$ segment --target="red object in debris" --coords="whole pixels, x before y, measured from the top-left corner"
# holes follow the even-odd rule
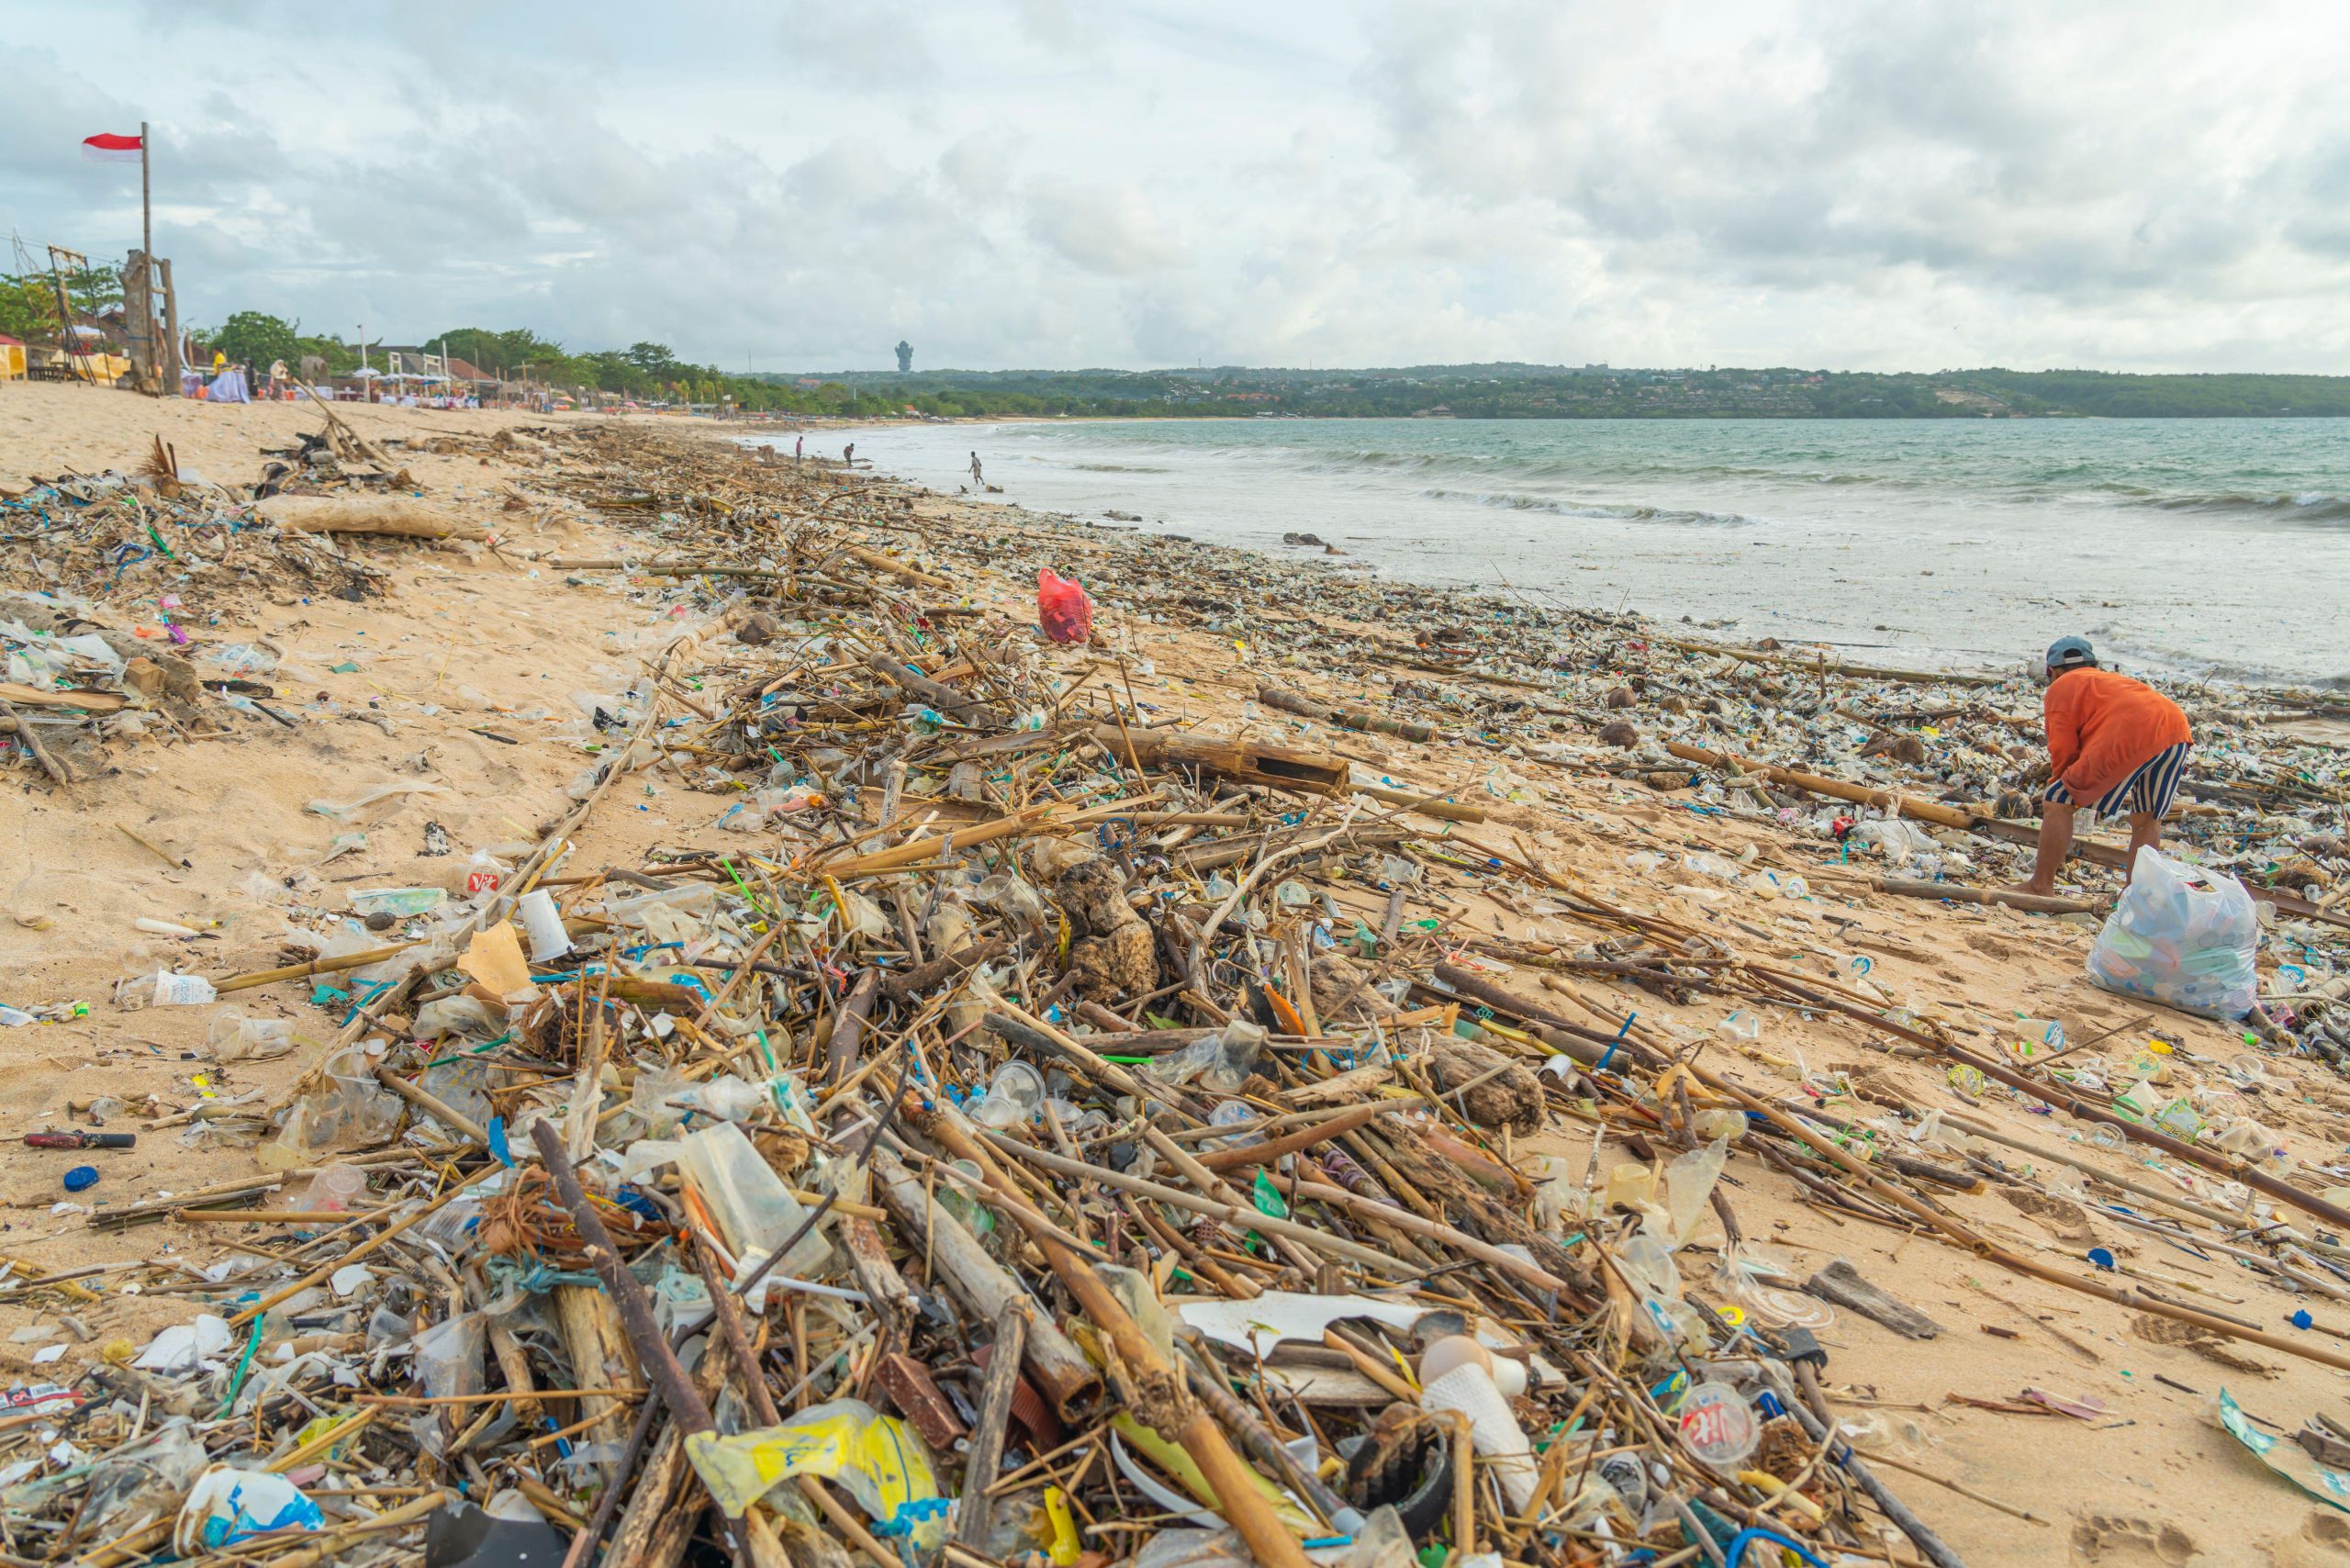
[[[1090,599],[1077,581],[1060,578],[1051,568],[1041,568],[1038,575],[1038,613],[1040,624],[1052,641],[1064,644],[1087,642],[1090,637],[1092,609]]]

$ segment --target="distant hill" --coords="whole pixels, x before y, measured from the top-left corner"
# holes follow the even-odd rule
[[[782,386],[826,385],[937,414],[1008,414],[1494,418],[1915,418],[2090,417],[2350,417],[2350,377],[2278,375],[2135,375],[2085,371],[2016,372],[1998,368],[1896,374],[1772,368],[1646,369],[1499,363],[1378,369],[1211,368],[1152,370],[859,372],[765,375],[757,378]]]

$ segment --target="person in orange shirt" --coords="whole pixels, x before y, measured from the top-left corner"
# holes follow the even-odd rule
[[[2162,820],[2173,803],[2194,741],[2186,716],[2177,704],[2142,682],[2099,668],[2089,643],[2070,635],[2051,645],[2044,661],[2049,683],[2043,700],[2044,727],[2051,755],[2052,779],[2043,795],[2042,822],[2033,874],[2016,890],[2045,896],[2053,892],[2056,874],[2073,843],[2075,812],[2085,803],[2100,817],[2126,811],[2130,825],[2130,870],[2134,873],[2140,849],[2159,847]]]

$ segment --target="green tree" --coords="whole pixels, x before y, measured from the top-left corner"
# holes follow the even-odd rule
[[[28,342],[54,340],[59,330],[52,284],[47,275],[0,274],[0,332]]]
[[[668,345],[648,342],[638,342],[631,346],[619,356],[646,377],[656,378],[675,376],[683,367],[677,362],[672,350]]]
[[[291,366],[297,365],[302,347],[296,327],[273,315],[255,311],[242,311],[232,314],[223,325],[208,334],[213,346],[234,361],[254,366],[265,373],[272,361],[284,360]]]

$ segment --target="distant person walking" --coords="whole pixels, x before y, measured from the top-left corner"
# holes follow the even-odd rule
[[[2194,740],[2187,718],[2176,703],[2142,682],[2100,668],[2087,640],[2068,635],[2048,649],[2043,713],[2053,776],[2042,798],[2042,817],[2033,872],[2018,890],[2045,896],[2053,892],[2056,875],[2073,842],[2076,810],[2085,804],[2100,817],[2126,811],[2130,825],[2129,872],[2133,873],[2141,848],[2159,848],[2162,819],[2173,803]]]
[[[984,484],[981,462],[974,450],[970,454],[970,471],[974,488],[984,488]]]
[[[854,467],[854,459],[855,442],[849,442],[845,445],[844,454],[844,459],[845,465]]]
[[[796,437],[795,443],[795,466],[804,466],[804,432]]]

